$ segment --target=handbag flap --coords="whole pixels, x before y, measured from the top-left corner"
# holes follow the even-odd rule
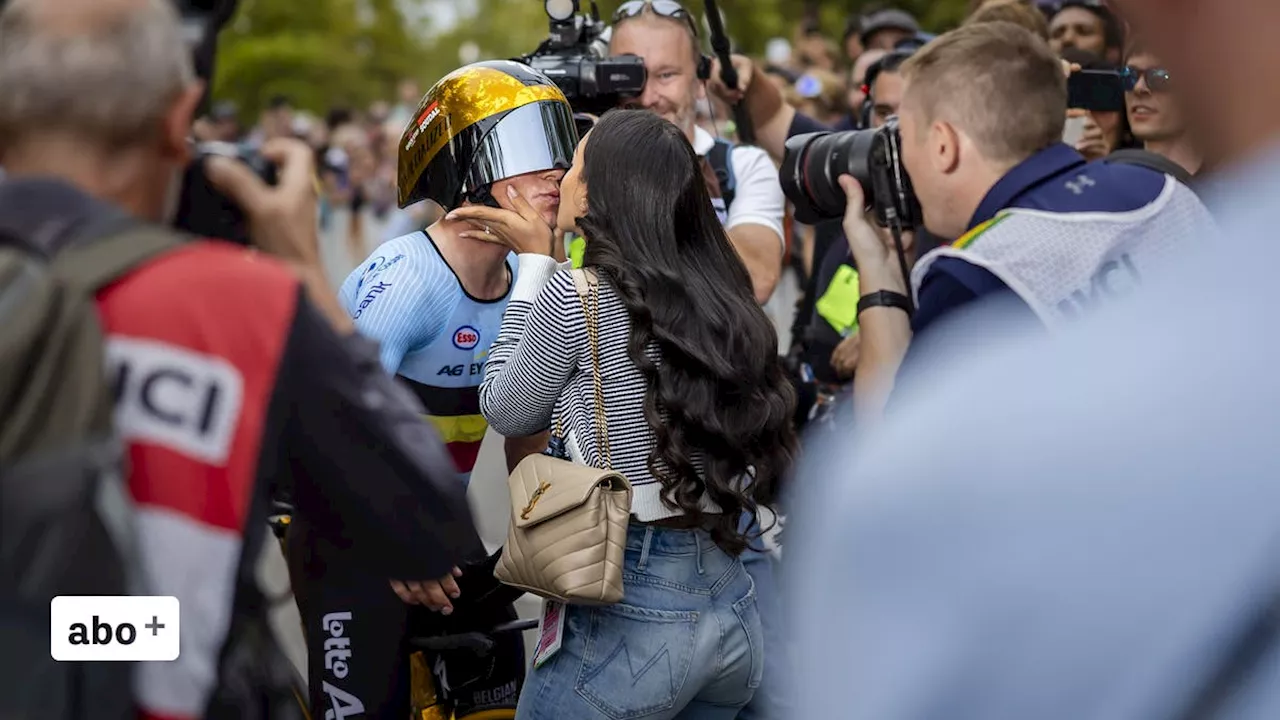
[[[603,486],[608,490],[624,490],[630,493],[630,483],[619,473],[576,464],[541,454],[527,456],[520,462],[509,478],[514,523],[521,528],[531,527],[582,505],[586,502],[595,488]]]

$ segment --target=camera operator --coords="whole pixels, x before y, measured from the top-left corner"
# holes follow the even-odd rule
[[[845,174],[838,179],[848,198],[844,226],[861,275],[859,318],[862,338],[855,399],[865,415],[878,416],[912,338],[962,307],[982,298],[1012,293],[1030,317],[1051,328],[1089,313],[1095,306],[1133,291],[1151,266],[1183,239],[1211,226],[1206,210],[1191,192],[1171,178],[1136,166],[1090,163],[1062,142],[1067,90],[1062,65],[1040,38],[1008,22],[967,25],[927,45],[902,67],[908,83],[900,110],[902,162],[919,201],[925,227],[935,234],[960,239],[923,257],[912,272],[909,291],[897,252],[865,218],[864,184]]]
[[[182,605],[182,655],[173,662],[139,663],[132,671],[136,703],[144,713],[174,718],[257,717],[275,688],[263,687],[270,643],[261,631],[266,604],[253,571],[266,537],[269,500],[277,485],[289,486],[296,505],[343,528],[369,566],[389,577],[443,577],[481,546],[449,457],[412,398],[379,369],[375,346],[355,336],[319,266],[313,157],[305,144],[280,138],[264,145],[263,154],[278,167],[278,186],[269,188],[248,168],[228,158],[210,159],[210,180],[244,209],[253,240],[277,258],[227,243],[192,240],[169,228],[189,151],[188,133],[202,92],[178,14],[169,0],[10,0],[0,14],[0,156],[9,177],[0,187],[0,250],[46,261],[64,252],[102,249],[103,263],[119,262],[118,253],[140,257],[95,295],[105,339],[104,348],[67,348],[64,352],[104,352],[115,384],[115,430],[127,443],[124,473],[136,515],[132,531],[143,595],[176,596]],[[48,400],[57,407],[72,392],[88,392],[97,378],[65,377]],[[4,434],[42,427],[43,417],[13,414],[6,396]],[[107,696],[77,697],[69,687],[66,702],[109,710]],[[28,304],[6,308],[0,328],[12,329]],[[3,290],[12,299],[20,288],[6,275]],[[355,616],[347,626],[355,629],[369,619]],[[379,661],[367,655],[352,667]],[[129,693],[127,679],[113,689]],[[286,686],[286,704],[297,708]]]
[[[835,396],[841,387],[853,378],[859,355],[860,339],[856,329],[857,269],[836,219],[815,223],[815,264],[791,333],[797,341],[790,355],[807,368],[800,371],[802,381],[811,375],[825,397]],[[732,56],[742,91],[729,91],[720,80],[717,62],[709,89],[727,102],[744,101],[756,127],[758,141],[779,163],[784,158],[786,139],[802,134],[832,130],[789,105],[774,85],[760,80],[761,74],[747,56]],[[869,58],[862,75],[856,77],[861,88],[860,101],[852,119],[855,129],[878,128],[897,112],[905,84],[899,68],[914,52],[913,48],[889,51],[867,50],[857,64]],[[921,232],[918,242],[927,249],[937,246],[938,241]]]
[[[685,8],[672,0],[631,0],[622,4],[612,18],[611,56],[636,55],[643,58],[647,74],[645,86],[635,103],[672,122],[684,132],[698,154],[706,160],[704,170],[712,196],[729,237],[751,276],[757,300],[763,304],[769,300],[782,273],[785,203],[776,170],[766,153],[755,147],[737,146],[715,137],[696,125],[697,102],[706,95],[704,83],[709,77],[711,61],[702,54],[695,19]]]
[[[859,356],[860,338],[856,330],[857,268],[843,235],[837,232],[832,242],[825,244],[809,288],[812,299],[800,307],[806,321],[800,336],[805,342],[805,354],[819,382],[843,384],[853,378]],[[897,114],[905,84],[900,71],[901,65],[914,53],[896,49],[870,64],[863,79],[864,99],[858,111],[858,128],[882,128],[889,118]],[[821,132],[823,127],[801,113],[795,113],[788,132],[790,136],[810,132]]]

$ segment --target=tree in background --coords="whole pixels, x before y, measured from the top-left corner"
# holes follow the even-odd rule
[[[450,31],[433,35],[427,0],[241,0],[240,8],[220,39],[213,97],[237,101],[246,121],[253,119],[273,94],[287,94],[299,107],[320,113],[337,104],[361,109],[377,99],[393,100],[397,83],[404,78],[416,79],[425,87],[458,66],[460,50],[470,44],[479,49],[479,58],[509,58],[528,54],[548,35],[542,0],[472,0],[473,9]],[[717,0],[736,48],[758,56],[772,37],[792,38],[798,22],[814,16],[832,39],[838,40],[849,16],[880,6],[895,6],[913,12],[927,29],[941,31],[958,25],[964,15],[967,0]],[[601,15],[608,20],[620,0],[599,0]],[[686,0],[686,6],[701,19],[703,0]]]
[[[378,99],[394,99],[396,86],[403,77],[420,77],[433,52],[426,40],[430,29],[404,12],[408,4],[394,0],[241,0],[237,13],[220,36],[213,95],[217,99],[234,100],[240,107],[244,121],[251,121],[274,94],[288,95],[299,107],[320,113],[337,104],[359,109]]]
[[[792,38],[797,25],[803,18],[817,16],[821,26],[833,40],[839,40],[848,17],[875,8],[892,6],[911,11],[927,29],[939,31],[959,26],[965,14],[968,0],[716,0],[736,47],[750,54],[762,54],[768,40],[774,37]],[[481,48],[481,57],[508,57],[531,52],[547,34],[547,21],[541,0],[477,0],[475,16],[437,39],[437,52],[443,64],[437,68],[441,74],[457,63],[457,49],[467,42],[473,42]],[[599,0],[601,16],[607,20],[619,4],[619,0]],[[704,12],[703,0],[684,0],[685,6],[701,19]],[[583,0],[584,10],[590,4]]]

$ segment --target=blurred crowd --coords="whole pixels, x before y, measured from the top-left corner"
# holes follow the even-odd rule
[[[271,138],[288,136],[305,140],[314,149],[323,187],[320,205],[321,231],[331,272],[337,279],[381,242],[430,225],[441,213],[432,203],[418,203],[402,210],[396,203],[397,142],[421,98],[423,86],[416,78],[403,80],[393,101],[378,101],[363,109],[334,105],[321,115],[296,107],[289,96],[272,96],[258,117],[249,117],[232,101],[217,101],[193,129],[197,141],[232,143],[250,155]],[[798,20],[790,37],[773,37],[762,56],[753,58],[796,111],[836,131],[876,127],[897,111],[903,87],[901,76],[892,72],[907,54],[934,38],[911,13],[890,6],[872,5],[851,16],[839,36],[812,18]],[[1010,21],[1044,38],[1064,58],[1088,70],[1120,70],[1124,52],[1124,33],[1118,19],[1099,0],[971,0],[967,22]],[[792,344],[796,309],[832,237],[790,218],[786,224],[787,267],[768,308],[778,327],[783,352]],[[1123,150],[1144,146],[1131,124],[1131,113],[1112,111],[1082,112],[1069,143],[1090,161]],[[738,140],[731,108],[711,92],[698,105],[698,124],[714,136]],[[886,70],[873,101],[869,95],[868,70],[874,67],[877,75]],[[1181,154],[1174,159],[1193,173],[1199,169],[1199,158]]]
[[[330,252],[340,252],[344,256],[330,260],[343,274],[379,242],[429,225],[439,214],[428,204],[419,204],[403,210],[397,207],[396,184],[398,141],[421,97],[422,87],[416,80],[407,79],[400,83],[395,101],[377,101],[366,108],[332,107],[321,116],[296,107],[292,99],[283,95],[272,96],[258,117],[247,117],[233,101],[214,102],[209,113],[198,121],[193,131],[196,141],[234,144],[243,156],[254,156],[267,141],[287,136],[304,140],[314,151],[322,185],[320,200],[320,224]]]

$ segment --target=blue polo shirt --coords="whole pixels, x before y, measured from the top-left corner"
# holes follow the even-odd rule
[[[1121,213],[1137,210],[1156,200],[1164,188],[1166,176],[1143,167],[1102,161],[1090,163],[1070,146],[1059,143],[1040,151],[1013,168],[992,187],[969,222],[969,231],[992,219],[1002,210],[1018,208],[1061,213]],[[1014,297],[1008,287],[991,272],[957,258],[943,257],[935,262],[921,283],[917,311],[912,320],[913,333],[920,334],[938,320],[979,299],[1000,295]],[[1024,307],[1029,319],[1035,319],[1031,309],[1020,302],[1009,304]]]

